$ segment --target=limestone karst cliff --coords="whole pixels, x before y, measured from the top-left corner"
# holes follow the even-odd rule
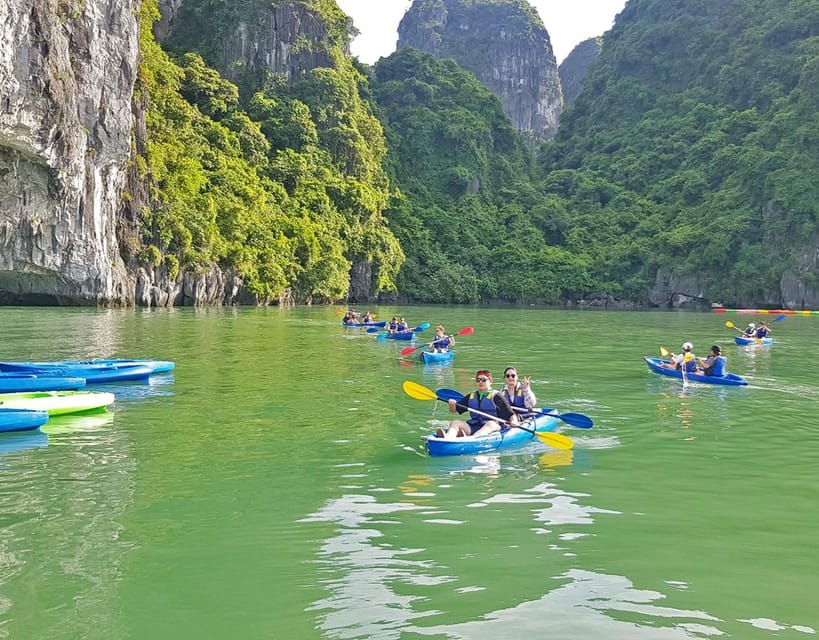
[[[505,2],[453,0],[415,0],[401,21],[399,27],[398,49],[412,47],[442,58],[453,58],[464,68],[470,71],[491,91],[500,98],[505,111],[517,129],[532,143],[550,139],[556,134],[563,103],[557,65],[548,34],[534,8],[525,0],[509,0]]]
[[[119,253],[116,232],[116,220],[130,147],[132,124],[131,98],[138,62],[137,2],[133,0],[88,0],[80,10],[67,3],[56,4],[41,0],[5,0],[0,7],[0,141],[0,303],[85,304],[96,302],[131,303],[134,291]]]
[[[602,37],[597,37],[586,40],[578,44],[569,54],[559,67],[559,72],[564,102],[564,108],[568,108],[580,92],[584,80],[590,67],[598,58],[602,45]]]

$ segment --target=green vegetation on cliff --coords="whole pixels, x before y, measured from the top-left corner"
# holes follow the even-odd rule
[[[164,259],[172,274],[179,268],[196,271],[212,263],[237,271],[250,291],[261,300],[279,297],[288,287],[297,300],[345,298],[349,288],[351,265],[361,263],[370,266],[373,281],[368,296],[395,289],[394,278],[405,258],[381,215],[389,196],[389,185],[381,165],[386,151],[381,126],[359,94],[365,77],[341,54],[338,68],[314,68],[289,87],[274,77],[245,105],[240,104],[238,89],[206,64],[197,53],[185,53],[172,60],[155,42],[150,27],[158,17],[155,1],[142,3],[140,80],[147,99],[147,145],[139,160],[144,177],[152,186],[152,204],[143,211],[143,260],[157,264]],[[309,2],[318,9],[335,2]],[[214,22],[214,33],[220,34],[224,26]]]
[[[598,62],[585,82],[586,90],[563,116],[557,140],[544,146],[540,161],[546,193],[562,197],[572,212],[571,228],[580,237],[565,245],[570,252],[587,252],[595,257],[595,275],[608,291],[642,302],[658,269],[698,279],[710,298],[748,304],[779,303],[779,282],[787,269],[808,285],[816,279],[799,257],[814,245],[819,211],[819,184],[815,168],[819,163],[819,124],[815,117],[819,99],[819,3],[775,0],[718,0],[669,3],[658,0],[631,0],[607,39]]]

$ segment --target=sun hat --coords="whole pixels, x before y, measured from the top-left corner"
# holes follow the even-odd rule
[[[693,349],[693,347],[692,343],[688,342],[684,342],[686,343],[683,343],[682,348],[685,351],[689,351]]]

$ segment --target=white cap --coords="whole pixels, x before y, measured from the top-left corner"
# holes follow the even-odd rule
[[[683,343],[682,348],[685,351],[689,351],[693,349],[693,347],[692,343],[688,342],[684,342],[686,343]]]
[[[753,328],[755,327],[754,323],[748,323],[748,327]]]

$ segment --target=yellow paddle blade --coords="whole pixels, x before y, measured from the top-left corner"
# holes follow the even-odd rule
[[[562,434],[551,432],[536,432],[535,434],[541,441],[550,446],[557,449],[568,450],[573,448],[574,444],[573,440],[569,437]]]
[[[736,328],[734,324],[730,321],[726,321],[725,324],[726,327],[731,328]]]
[[[671,354],[670,353],[666,348],[661,346],[660,349],[661,354],[663,357],[667,357]]]
[[[402,384],[403,389],[406,394],[415,399],[422,400],[436,400],[437,397],[434,391],[424,386],[409,380],[405,380]]]

